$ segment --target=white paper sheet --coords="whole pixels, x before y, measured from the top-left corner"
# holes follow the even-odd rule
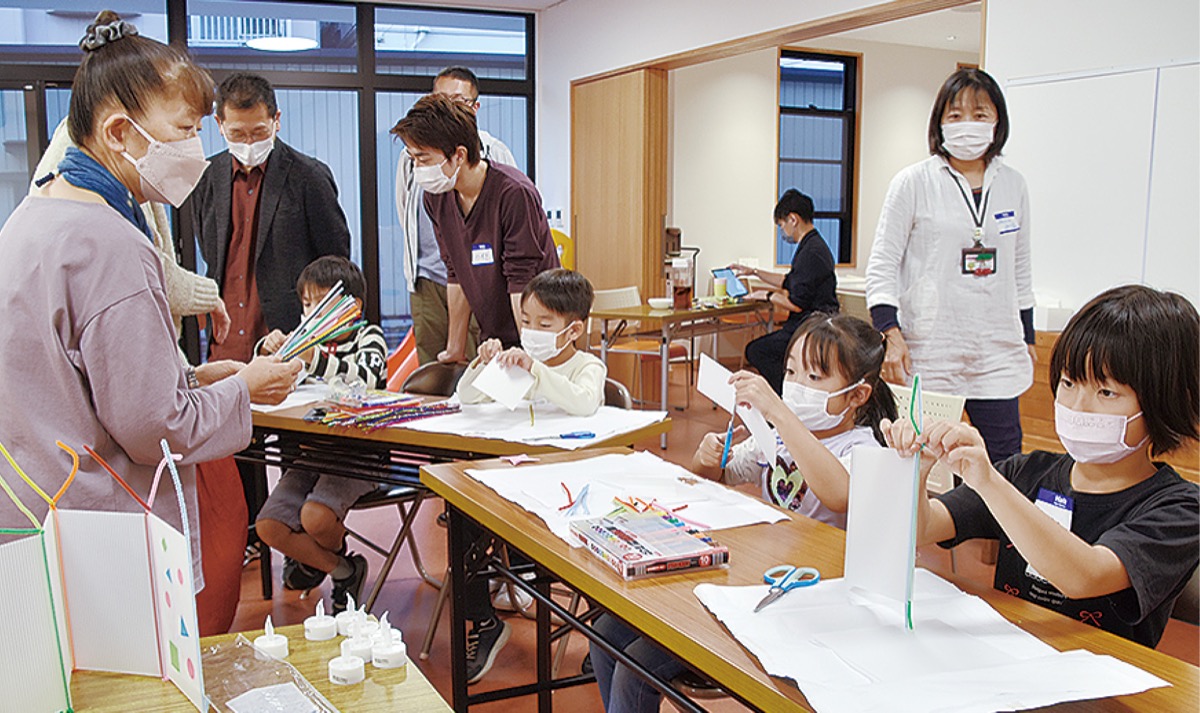
[[[736,404],[736,391],[729,382],[732,372],[707,355],[702,353],[697,381],[697,390],[727,412],[732,414],[736,408],[736,412],[749,431],[760,451],[762,462],[773,462],[776,442],[775,433],[758,409],[752,406]]]
[[[74,645],[76,668],[154,676],[161,676],[158,640],[154,613],[145,513],[61,510],[57,511],[66,596]]]
[[[511,410],[515,409],[523,400],[535,381],[531,373],[519,367],[505,367],[500,364],[498,359],[494,359],[485,366],[472,383],[475,388]]]
[[[277,405],[251,404],[252,410],[265,413],[273,412],[324,401],[328,398],[330,391],[330,385],[324,382],[304,383],[298,387],[284,399],[284,401]]]
[[[913,513],[911,504],[916,483],[913,477],[913,458],[900,458],[894,450],[859,446],[851,452],[851,472],[848,506],[845,558],[845,578],[850,585],[891,599],[902,604],[908,599],[914,549],[912,538]]]
[[[700,360],[696,382],[697,391],[707,397],[728,413],[732,413],[735,405],[735,388],[727,382],[732,373],[703,351],[700,355]]]
[[[486,470],[470,469],[466,472],[505,498],[541,518],[553,533],[573,546],[580,546],[570,534],[570,520],[603,516],[615,508],[614,497],[626,498],[637,497],[647,501],[656,500],[659,504],[672,509],[687,506],[674,514],[702,530],[717,530],[764,522],[775,522],[786,518],[782,513],[758,500],[697,476],[648,452],[638,452],[630,454],[611,454],[565,463]],[[573,499],[579,499],[586,485],[585,502],[570,515],[559,509],[568,503],[567,490]]]
[[[5,612],[0,618],[0,657],[5,663],[0,669],[0,709],[36,713],[56,713],[67,709],[67,691],[70,668],[64,668],[59,652],[70,644],[66,640],[56,641],[54,631],[57,624],[52,614],[45,553],[41,536],[32,535],[0,545],[0,602],[4,602]]]
[[[914,631],[905,631],[894,609],[857,598],[845,579],[824,580],[816,586],[794,590],[756,615],[752,609],[767,591],[767,586],[731,587],[703,584],[694,588],[697,597],[761,663],[769,674],[794,679],[813,707],[821,713],[948,712],[977,713],[1045,706],[1060,702],[1130,694],[1169,684],[1154,676],[1115,659],[1082,651],[1060,653],[1008,621],[981,599],[964,593],[929,571],[917,569],[914,585]]]
[[[422,432],[453,433],[466,436],[493,438],[511,442],[553,446],[567,450],[583,448],[593,443],[636,430],[666,419],[666,413],[661,411],[626,410],[603,405],[594,415],[584,417],[573,416],[546,402],[536,402],[534,406],[535,415],[534,424],[530,424],[528,407],[513,411],[498,403],[463,405],[461,412],[405,423],[403,427]],[[595,433],[593,439],[562,439],[555,436],[579,431]]]

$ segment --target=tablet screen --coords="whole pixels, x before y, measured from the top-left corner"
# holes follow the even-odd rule
[[[715,278],[725,278],[726,282],[728,296],[732,298],[738,298],[748,294],[749,291],[739,278],[735,275],[732,269],[728,268],[717,268],[712,270],[712,273]]]

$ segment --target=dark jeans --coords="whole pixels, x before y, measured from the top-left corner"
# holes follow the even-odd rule
[[[745,348],[746,361],[765,378],[777,394],[781,394],[786,362],[788,345],[798,325],[791,325],[750,341]]]
[[[480,622],[495,617],[495,610],[490,599],[489,580],[485,577],[478,576],[469,580],[463,593],[466,619],[473,622]],[[465,564],[468,572],[479,567],[481,561],[487,558],[489,551],[485,548],[480,548],[469,551]],[[464,528],[465,539],[469,543],[474,543],[484,532],[473,523],[467,523]]]
[[[1022,432],[1019,410],[1019,403],[1017,398],[1009,399],[966,399],[965,408],[972,425],[978,430],[985,442],[990,459],[993,463],[997,463],[1011,456],[1022,452]]]
[[[658,713],[662,694],[627,667],[619,663],[601,648],[593,644],[589,647],[595,675],[606,713]],[[594,629],[621,650],[657,676],[665,680],[670,680],[686,671],[686,667],[664,650],[639,635],[612,616],[604,613],[594,622]]]

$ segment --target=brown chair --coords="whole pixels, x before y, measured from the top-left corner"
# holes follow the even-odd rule
[[[1200,569],[1194,570],[1187,585],[1174,604],[1171,617],[1193,625],[1200,625]]]
[[[618,381],[610,377],[606,378],[604,392],[604,404],[606,405],[628,410],[633,409],[633,401],[628,388]]]
[[[401,390],[406,393],[448,397],[453,395],[458,382],[468,367],[464,364],[445,364],[438,362],[430,362],[419,367],[411,373],[402,385]]]

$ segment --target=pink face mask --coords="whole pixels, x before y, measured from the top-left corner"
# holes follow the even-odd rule
[[[195,187],[209,164],[204,155],[203,147],[199,136],[172,142],[163,142],[156,139],[130,118],[126,117],[134,127],[150,144],[144,157],[135,159],[126,151],[122,155],[134,165],[139,174],[142,194],[148,200],[180,207]]]
[[[1055,424],[1057,434],[1070,456],[1078,463],[1099,464],[1115,463],[1144,447],[1148,440],[1148,435],[1134,446],[1128,446],[1125,441],[1126,430],[1129,423],[1142,416],[1142,411],[1129,417],[1117,415],[1075,411],[1056,401],[1055,406]]]

